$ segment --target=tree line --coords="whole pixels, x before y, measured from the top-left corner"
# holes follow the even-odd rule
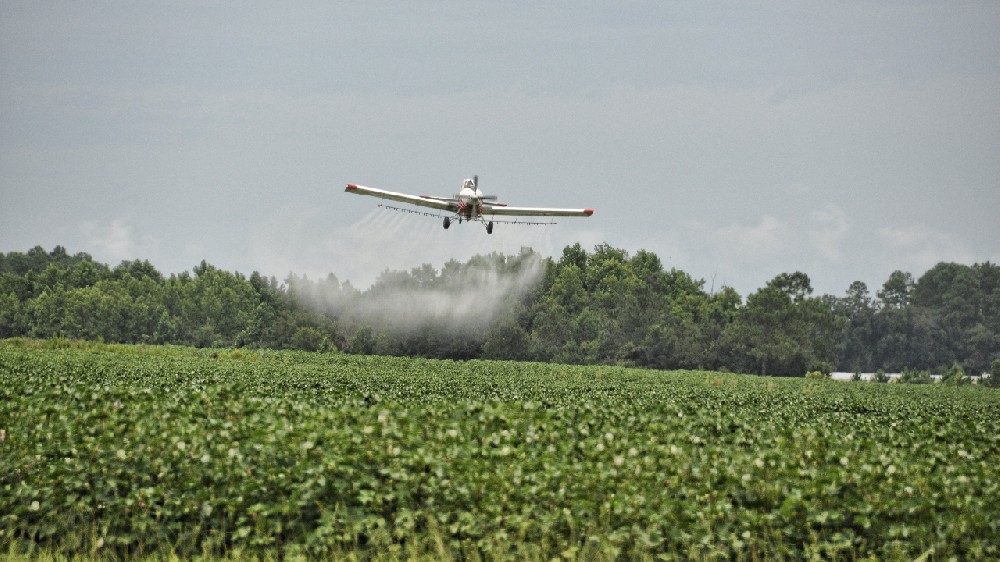
[[[282,282],[254,271],[250,276],[222,271],[203,261],[191,271],[165,276],[146,260],[125,261],[113,267],[95,261],[86,253],[69,254],[63,247],[0,254],[0,337],[60,337],[125,343],[176,344],[203,347],[250,347],[464,359],[485,358],[584,364],[618,364],[662,369],[685,368],[799,376],[809,371],[927,371],[941,373],[958,368],[974,375],[991,370],[1000,357],[1000,266],[988,263],[969,265],[942,262],[917,278],[896,270],[874,294],[860,281],[852,283],[843,296],[814,296],[810,278],[802,272],[782,273],[745,298],[731,287],[706,292],[705,283],[676,268],[667,269],[654,253],[642,250],[634,255],[602,243],[589,252],[577,244],[565,247],[560,258],[543,258],[527,248],[514,256],[495,254],[446,263],[439,271],[427,264],[409,271],[386,271],[363,292],[332,274],[318,280],[290,273]]]

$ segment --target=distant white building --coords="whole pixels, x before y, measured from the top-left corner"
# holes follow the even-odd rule
[[[852,381],[855,373],[847,372],[833,372],[831,375],[831,379],[841,381]],[[874,377],[875,373],[860,373],[861,380],[867,382],[869,381]],[[890,382],[896,382],[901,375],[900,373],[886,373],[890,380]]]
[[[853,380],[854,373],[848,372],[834,372],[830,374],[832,380],[845,381],[849,382]],[[975,384],[986,378],[989,378],[990,373],[984,373],[979,376],[970,376],[971,382]],[[901,375],[900,373],[886,373],[890,380],[889,382],[897,382]],[[875,373],[860,373],[861,380],[867,382],[873,378]],[[934,383],[941,382],[942,376],[932,374],[931,377]]]

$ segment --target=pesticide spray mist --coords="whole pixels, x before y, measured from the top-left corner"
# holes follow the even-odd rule
[[[349,281],[343,282],[333,275],[315,281],[292,276],[289,289],[299,301],[314,311],[336,320],[345,339],[365,327],[397,341],[428,340],[482,341],[491,326],[501,318],[513,319],[519,311],[523,298],[540,280],[545,268],[545,260],[532,250],[522,247],[509,254],[498,250],[524,239],[526,232],[511,229],[506,238],[479,232],[480,224],[455,225],[447,233],[436,220],[381,209],[327,240],[329,253],[338,255],[337,262],[351,264],[350,271],[355,275],[382,268],[368,289],[358,290]],[[469,255],[470,250],[476,252],[464,262],[445,255]],[[445,262],[439,271],[431,265],[432,261]],[[389,264],[407,264],[409,272]],[[419,259],[423,265],[413,266],[413,259]],[[540,231],[546,228],[527,228],[531,231]]]

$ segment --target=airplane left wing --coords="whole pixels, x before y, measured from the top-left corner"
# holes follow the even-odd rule
[[[484,205],[482,211],[482,215],[512,216],[582,216],[589,217],[595,212],[591,209],[574,209],[552,208],[522,207],[518,207],[503,205]]]
[[[419,196],[389,191],[352,184],[348,184],[345,191],[349,193],[353,193],[361,195],[367,195],[390,200],[446,211],[455,211],[458,207],[457,203],[452,199],[428,196]]]

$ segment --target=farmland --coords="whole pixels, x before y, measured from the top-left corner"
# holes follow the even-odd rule
[[[889,385],[767,378],[698,371],[658,371],[491,361],[461,362],[353,355],[13,341],[0,342],[0,553],[110,556],[279,556],[393,558],[631,559],[638,558],[759,559],[811,557],[901,559],[1000,558],[1000,392],[973,386]]]

